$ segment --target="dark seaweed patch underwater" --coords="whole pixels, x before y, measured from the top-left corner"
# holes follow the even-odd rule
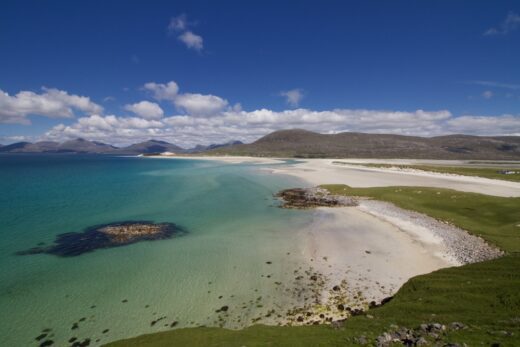
[[[33,247],[27,250],[16,252],[17,255],[46,254],[50,254],[62,257],[70,257],[77,256],[100,249],[107,248],[118,247],[131,244],[142,241],[150,241],[166,239],[186,234],[187,232],[184,228],[173,223],[155,223],[148,221],[126,221],[121,222],[92,226],[87,228],[81,232],[70,232],[57,235],[53,245]]]

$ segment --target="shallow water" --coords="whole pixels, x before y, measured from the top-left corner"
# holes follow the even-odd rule
[[[80,340],[90,337],[92,346],[126,337],[169,329],[174,321],[177,327],[208,325],[236,328],[249,324],[270,309],[284,310],[300,300],[289,293],[289,279],[301,264],[299,231],[312,220],[312,213],[277,208],[272,194],[278,190],[304,184],[290,177],[271,175],[253,165],[239,164],[233,165],[207,161],[93,156],[48,156],[12,155],[0,157],[0,334],[5,346],[21,346],[40,345],[35,339],[45,329],[51,329],[43,340],[50,339],[60,346],[74,336]],[[46,254],[19,256],[15,252],[28,249],[40,243],[51,244],[57,235],[66,232],[79,232],[92,225],[133,220],[176,223],[189,230],[186,235],[165,240],[142,242],[122,247],[98,250],[75,257],[63,258]],[[228,306],[227,311],[215,312],[224,306]]]

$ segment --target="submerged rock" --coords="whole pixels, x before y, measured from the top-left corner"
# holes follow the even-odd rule
[[[155,223],[147,221],[130,221],[126,222],[122,222],[99,225],[87,228],[82,232],[73,232],[61,234],[56,237],[54,244],[46,247],[35,247],[28,250],[17,252],[18,255],[41,254],[41,253],[50,254],[62,257],[67,257],[78,256],[98,249],[122,246],[142,241],[148,241],[166,239],[187,233],[182,227],[172,223]]]

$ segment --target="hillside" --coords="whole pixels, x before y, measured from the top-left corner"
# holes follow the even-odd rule
[[[430,138],[387,134],[346,133],[330,134],[321,134],[299,129],[277,131],[267,135],[250,144],[236,145],[230,147],[217,149],[207,152],[214,154],[225,155],[276,156],[290,157],[383,158],[465,159],[487,159],[520,160],[520,137],[488,137],[461,135],[438,136]]]
[[[173,152],[183,152],[184,149],[176,145],[164,141],[152,140],[142,142],[118,149],[115,151],[119,154],[148,154],[152,153]]]

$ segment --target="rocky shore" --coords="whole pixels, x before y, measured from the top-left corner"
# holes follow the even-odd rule
[[[453,260],[459,265],[478,262],[493,259],[503,255],[503,251],[489,244],[483,239],[455,226],[420,213],[408,210],[402,209],[390,203],[381,201],[371,200],[361,200],[358,205],[361,210],[390,222],[406,232],[418,234],[422,231],[428,232],[435,239],[442,244],[444,256]]]
[[[354,198],[338,195],[332,195],[325,189],[317,187],[312,188],[295,188],[283,190],[274,195],[282,200],[282,208],[288,208],[304,209],[320,207],[356,206],[357,202]]]
[[[489,244],[484,240],[450,224],[417,212],[402,209],[390,203],[359,197],[353,197],[331,194],[325,189],[318,187],[312,188],[298,188],[283,190],[275,195],[283,201],[281,207],[286,208],[306,209],[320,207],[332,207],[355,206],[362,211],[388,222],[396,226],[421,242],[439,244],[442,248],[440,252],[442,257],[449,260],[455,265],[460,265],[493,259],[504,255],[501,250]]]

